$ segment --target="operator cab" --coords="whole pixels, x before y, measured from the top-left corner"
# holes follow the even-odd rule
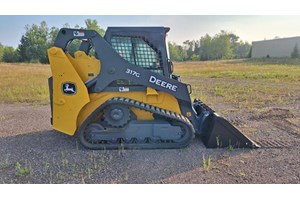
[[[108,27],[105,34],[104,38],[121,57],[131,63],[135,65],[149,70],[160,75],[170,77],[171,73],[171,66],[169,61],[167,48],[166,43],[166,35],[170,28],[166,27]]]

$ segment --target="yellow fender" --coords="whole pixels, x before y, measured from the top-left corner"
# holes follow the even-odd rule
[[[48,50],[48,55],[50,63],[52,73],[53,81],[53,128],[69,135],[74,135],[77,128],[77,118],[80,111],[90,100],[87,88],[70,61],[66,55],[61,48],[53,47]]]

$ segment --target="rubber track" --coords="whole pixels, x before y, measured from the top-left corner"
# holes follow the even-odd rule
[[[87,119],[83,124],[78,131],[81,135],[80,139],[82,144],[87,148],[94,149],[118,149],[120,146],[120,144],[102,144],[100,143],[96,144],[92,143],[88,143],[84,141],[82,141],[84,136],[84,130],[85,128],[97,113],[101,112],[106,106],[114,104],[120,104],[125,105],[130,107],[134,107],[142,110],[150,112],[161,117],[169,120],[174,121],[180,122],[186,125],[190,131],[186,134],[191,134],[191,138],[188,141],[188,143],[180,144],[182,143],[150,143],[152,144],[146,143],[126,143],[122,144],[123,148],[130,149],[141,149],[164,148],[182,148],[187,146],[191,142],[194,137],[194,133],[195,131],[191,123],[188,118],[180,114],[164,109],[128,98],[119,97],[115,97],[108,100],[93,112]]]

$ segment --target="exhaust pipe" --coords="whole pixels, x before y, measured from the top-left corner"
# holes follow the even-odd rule
[[[198,133],[202,138],[203,142],[207,148],[223,148],[227,147],[236,148],[259,148],[260,146],[238,130],[238,129],[224,118],[220,116],[214,111],[209,107],[203,103],[199,99],[195,99],[193,105],[194,108],[197,114],[198,128]]]

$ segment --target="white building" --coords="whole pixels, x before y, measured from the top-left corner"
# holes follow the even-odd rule
[[[296,43],[300,52],[300,37],[291,37],[289,38],[283,38],[270,40],[256,41],[252,42],[252,55],[251,53],[252,58],[272,57],[291,57],[291,54],[294,50]]]

